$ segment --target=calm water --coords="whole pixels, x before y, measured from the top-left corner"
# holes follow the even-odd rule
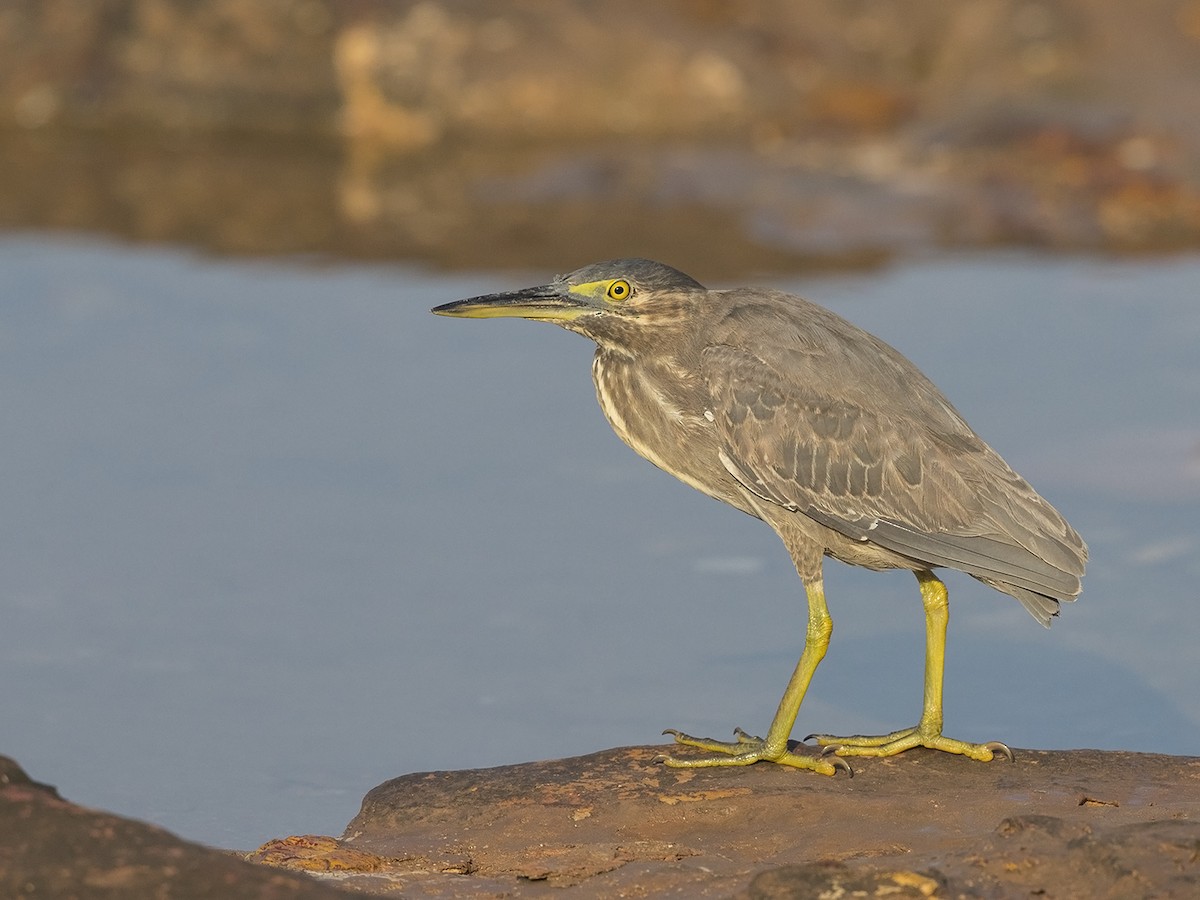
[[[545,324],[447,321],[426,313],[432,304],[548,276],[436,275],[404,268],[216,262],[177,252],[13,235],[0,241],[0,431],[3,449],[0,530],[0,748],[73,800],[158,822],[189,838],[240,848],[294,832],[340,833],[367,789],[392,776],[424,769],[491,765],[655,741],[663,726],[725,736],[734,725],[765,729],[802,644],[804,597],[782,546],[766,527],[679,484],[630,453],[609,431],[592,399],[589,343]],[[946,733],[1039,748],[1101,747],[1200,755],[1197,637],[1200,624],[1200,259],[1127,263],[989,256],[898,267],[875,275],[777,282],[830,306],[897,345],[939,382],[976,428],[1069,517],[1093,549],[1084,595],[1046,632],[1014,601],[964,577],[953,577]],[[887,730],[914,722],[921,702],[922,622],[916,585],[907,573],[869,574],[830,563],[826,576],[835,634],[796,731]]]

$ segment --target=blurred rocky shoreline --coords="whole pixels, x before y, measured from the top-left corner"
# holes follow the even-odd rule
[[[1200,240],[1200,1],[1010,0],[791,3],[777,0],[563,3],[410,2],[103,0],[82,7],[68,0],[0,2],[0,228],[92,232],[136,241],[181,243],[219,254],[410,260],[441,267],[565,269],[598,257],[645,254],[719,278],[808,267],[869,265],[911,253],[1004,246],[1079,252],[1136,253],[1190,250]]]

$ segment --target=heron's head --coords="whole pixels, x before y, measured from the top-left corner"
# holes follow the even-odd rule
[[[549,284],[455,301],[434,308],[432,312],[439,315],[469,318],[513,317],[553,322],[598,340],[608,333],[622,330],[619,323],[637,323],[641,325],[660,325],[677,318],[683,305],[692,298],[705,292],[705,288],[689,276],[664,264],[650,260],[633,258],[594,263],[556,278]]]

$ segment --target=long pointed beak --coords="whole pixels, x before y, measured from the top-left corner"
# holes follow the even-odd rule
[[[431,310],[434,314],[453,317],[478,318],[511,317],[560,322],[573,319],[597,310],[584,297],[563,292],[552,285],[547,285],[487,295],[456,301],[438,306]]]

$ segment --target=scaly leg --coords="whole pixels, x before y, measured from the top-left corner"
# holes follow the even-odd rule
[[[710,755],[682,758],[666,755],[660,758],[666,765],[679,768],[692,768],[718,766],[744,766],[760,761],[767,761],[832,775],[840,768],[850,773],[850,767],[841,759],[795,754],[788,749],[788,740],[812,676],[827,650],[832,624],[825,602],[822,579],[818,578],[805,583],[809,611],[805,647],[782,698],[765,740],[735,729],[736,741],[726,742],[703,738],[696,738],[672,729],[662,732],[673,735],[677,743],[710,751]]]
[[[843,756],[880,757],[890,756],[918,746],[959,754],[981,761],[991,761],[997,753],[1012,760],[1012,753],[1006,745],[997,741],[980,744],[974,744],[943,737],[943,690],[945,651],[948,616],[948,599],[945,584],[930,571],[917,571],[916,576],[919,582],[926,618],[926,650],[923,712],[917,726],[885,735],[839,737],[828,735],[809,735],[825,748],[824,753]]]

